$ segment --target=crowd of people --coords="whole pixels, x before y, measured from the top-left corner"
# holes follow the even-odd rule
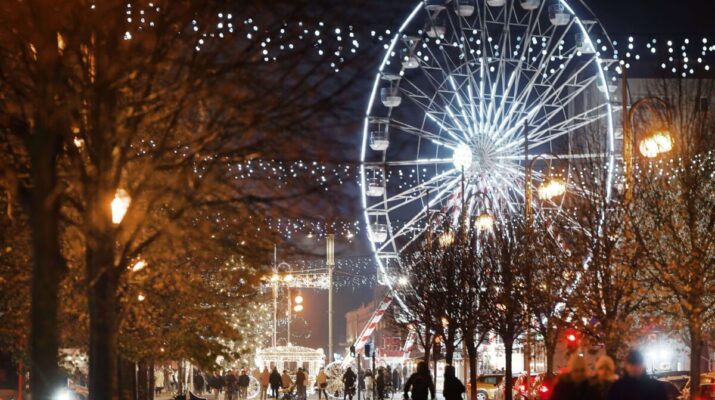
[[[591,374],[583,357],[574,356],[570,359],[567,372],[559,378],[553,390],[552,400],[570,400],[574,399],[585,400],[667,400],[668,398],[665,386],[660,381],[647,377],[643,355],[637,350],[631,350],[625,359],[622,376],[616,375],[616,365],[609,356],[602,356],[596,363],[596,372]]]
[[[352,400],[357,389],[365,393],[364,399],[369,400],[381,400],[390,397],[393,391],[402,386],[402,376],[398,368],[393,368],[389,365],[385,367],[379,367],[374,373],[369,369],[364,371],[360,370],[357,374],[353,371],[351,367],[348,367],[342,378],[344,389],[344,397]]]

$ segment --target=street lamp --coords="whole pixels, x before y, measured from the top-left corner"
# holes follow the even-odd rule
[[[661,113],[664,109],[668,114],[664,121],[660,120],[662,126],[647,133],[638,144],[639,150],[644,157],[654,158],[671,151],[673,148],[674,140],[668,127],[671,119],[669,113],[671,109],[670,104],[660,97],[650,96],[639,99],[628,108],[628,89],[626,68],[621,67],[622,79],[622,89],[623,147],[624,173],[626,180],[626,187],[625,198],[626,202],[631,201],[634,176],[634,157],[633,146],[638,132],[634,128],[634,119],[637,110],[644,109],[655,116],[662,115]]]
[[[111,203],[112,218],[112,222],[116,225],[121,223],[126,213],[131,202],[131,198],[125,190],[121,189],[117,189],[114,197]]]

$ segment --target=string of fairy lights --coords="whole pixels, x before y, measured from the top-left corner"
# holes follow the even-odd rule
[[[285,22],[280,28],[269,31],[252,17],[218,12],[210,25],[194,20],[190,25],[196,36],[195,50],[200,51],[208,45],[208,41],[232,36],[255,46],[256,55],[266,63],[279,62],[283,56],[306,47],[337,74],[347,61],[376,46],[386,50],[395,33],[389,29],[379,31],[337,22]],[[613,87],[620,76],[620,68],[655,67],[676,77],[686,78],[707,75],[715,64],[715,40],[706,37],[654,38],[627,36],[612,41],[608,46],[605,38],[593,38],[600,57],[619,60],[615,68],[604,67]],[[355,163],[336,164],[305,160],[289,161],[258,159],[227,164],[227,172],[236,180],[266,180],[280,190],[296,184],[316,186],[325,192],[334,191],[349,193],[360,189],[361,181],[360,170]],[[364,221],[358,217],[353,220],[341,220],[329,222],[306,219],[276,218],[267,221],[269,229],[279,232],[287,240],[302,240],[320,246],[328,233],[336,234],[336,242],[349,244],[364,237]],[[248,306],[250,311],[236,318],[235,325],[243,337],[238,350],[247,351],[264,346],[270,338],[272,327],[272,306],[267,301],[257,301]],[[334,289],[338,291],[376,285],[375,262],[371,254],[366,256],[337,258]],[[140,8],[128,1],[125,11],[129,29],[124,34],[124,40],[133,40],[133,33],[154,28],[157,15],[163,11],[157,4],[149,3]],[[430,178],[430,172],[425,168],[390,168],[384,177],[386,184],[401,189],[414,187],[416,183]],[[323,273],[301,273],[301,271],[317,271],[325,268],[324,260],[314,257],[291,262],[295,273],[319,286],[325,277]],[[279,323],[282,327],[288,320],[282,319]]]

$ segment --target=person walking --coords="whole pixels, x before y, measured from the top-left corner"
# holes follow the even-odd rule
[[[554,387],[551,400],[598,400],[598,395],[596,389],[588,382],[587,365],[584,358],[575,354],[569,359],[567,373],[560,377]]]
[[[372,372],[369,370],[367,370],[364,375],[363,383],[360,389],[365,391],[365,399],[372,399],[375,388],[375,381]]]
[[[298,400],[306,400],[307,395],[306,390],[306,376],[303,370],[303,368],[299,368],[296,374],[296,384],[297,396]]]
[[[268,385],[270,384],[270,373],[267,367],[268,366],[266,366],[259,376],[260,390],[260,395],[259,399],[262,400],[266,400],[267,396]]]
[[[224,377],[225,386],[226,394],[226,400],[236,400],[236,394],[238,390],[238,379],[235,374],[235,370],[232,369],[227,372]]]
[[[342,381],[344,385],[344,400],[348,398],[352,400],[355,393],[355,385],[357,377],[355,373],[353,372],[351,367],[348,367],[345,373],[343,374]]]
[[[433,400],[435,399],[435,388],[427,363],[424,361],[419,361],[416,372],[411,375],[405,384],[404,389],[404,398],[409,399],[411,393],[411,400],[428,400],[428,395]]]
[[[385,379],[385,372],[384,368],[380,367],[377,372],[375,381],[377,392],[377,399],[382,400],[385,398],[385,388],[386,384]]]
[[[597,393],[599,400],[606,400],[609,391],[614,382],[619,378],[615,373],[615,364],[612,358],[606,355],[602,355],[595,364],[596,372],[595,376],[590,379],[590,383]]]
[[[644,359],[642,354],[637,350],[634,349],[629,351],[624,363],[624,375],[613,384],[608,393],[607,400],[667,400],[667,394],[664,385],[660,382],[647,376],[645,373]]]
[[[282,389],[286,392],[288,392],[292,391],[292,388],[293,382],[287,370],[284,370],[282,375],[281,376],[281,385]]]
[[[194,389],[198,395],[199,395],[203,394],[205,385],[205,380],[203,374],[204,373],[198,372],[194,375]]]
[[[272,371],[270,375],[269,380],[272,392],[272,396],[274,399],[278,399],[279,388],[281,387],[282,383],[282,381],[280,373],[278,372],[276,367],[273,367]]]
[[[243,369],[241,374],[238,378],[237,384],[238,390],[238,396],[239,400],[243,400],[247,399],[248,392],[248,388],[250,383],[250,378],[246,369]]]
[[[448,365],[445,368],[443,390],[443,395],[445,400],[462,400],[462,394],[465,393],[465,387],[461,381],[456,377],[456,372],[454,366]]]
[[[401,382],[399,370],[399,364],[398,367],[394,368],[392,372],[392,378],[391,376],[392,381],[392,385],[395,391],[399,390],[401,386]]]
[[[223,389],[224,385],[224,379],[220,374],[219,372],[214,372],[214,374],[211,381],[211,386],[213,394],[214,400],[219,400],[220,394]]]
[[[155,392],[157,395],[162,393],[163,390],[165,385],[165,377],[163,368],[162,368],[158,370],[155,370],[154,376],[155,380],[154,387],[155,385]]]
[[[326,389],[327,387],[327,375],[325,372],[324,368],[321,367],[316,377],[316,381],[318,392],[318,400],[321,400],[321,394],[324,395],[326,400],[328,400],[328,397]]]

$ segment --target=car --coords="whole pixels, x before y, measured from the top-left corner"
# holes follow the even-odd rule
[[[502,387],[504,380],[504,375],[500,374],[487,374],[481,375],[477,378],[477,400],[493,400],[501,397]]]
[[[700,380],[699,397],[700,399],[705,400],[715,399],[715,372],[710,372],[701,374]],[[691,390],[690,378],[691,377],[687,376],[686,383],[683,385],[679,399],[689,399],[690,394]]]

